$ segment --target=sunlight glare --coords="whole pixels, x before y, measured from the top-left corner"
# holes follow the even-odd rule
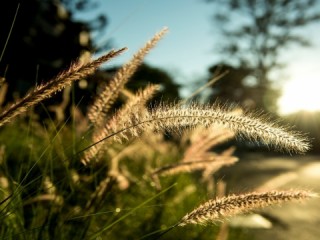
[[[279,105],[279,109],[280,113],[284,115],[296,112],[303,110],[304,111],[320,111],[320,77],[310,74],[308,75],[302,72],[296,72],[287,84],[286,83],[283,89],[283,94],[280,98],[278,103]]]

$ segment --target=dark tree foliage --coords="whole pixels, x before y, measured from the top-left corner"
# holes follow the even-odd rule
[[[92,43],[96,52],[99,52],[109,50],[112,45],[112,39],[104,40],[104,42],[99,41],[99,44],[97,44],[99,37],[103,37],[104,31],[108,23],[108,19],[106,15],[104,14],[97,15],[95,11],[94,10],[98,9],[100,5],[101,1],[102,0],[60,0],[60,2],[71,12],[69,13],[74,13],[91,12],[90,17],[87,16],[85,19],[85,23],[89,28],[91,32],[99,33],[101,34],[96,35],[95,38]],[[83,20],[84,22],[84,18],[80,18]]]
[[[142,64],[144,65],[140,66],[130,81],[127,86],[131,89],[136,90],[140,88],[144,88],[148,83],[159,84],[161,87],[160,92],[152,100],[158,101],[162,100],[169,101],[174,101],[179,99],[179,85],[173,81],[172,77],[168,73],[161,69],[150,66],[146,64]]]
[[[65,67],[73,60],[79,57],[83,51],[92,51],[92,44],[88,34],[90,27],[85,23],[72,21],[70,12],[56,1],[26,0],[22,1],[18,0],[7,0],[0,3],[3,14],[1,14],[1,22],[0,45],[2,49],[11,26],[19,1],[20,5],[18,12],[9,41],[4,53],[1,63],[0,74],[5,77],[9,85],[10,92],[16,91],[21,94],[25,93],[28,89],[36,84],[36,81],[44,81],[54,76]]]
[[[88,1],[66,0],[61,1],[53,0],[6,0],[0,2],[2,13],[0,16],[1,25],[0,32],[0,49],[3,53],[0,63],[0,77],[5,79],[8,85],[8,89],[4,103],[11,102],[16,98],[22,96],[37,84],[47,81],[69,66],[70,63],[83,55],[104,50],[110,46],[104,46],[96,47],[90,33],[106,26],[107,20],[105,16],[93,16],[89,19],[79,20],[74,19],[73,14],[77,11],[88,11],[98,5],[90,4],[95,1]],[[92,97],[88,91],[75,84],[73,94],[69,93],[67,99],[62,92],[44,102],[47,110],[39,105],[36,110],[42,117],[46,117],[49,110],[51,117],[58,118],[55,110],[58,103],[67,102],[68,106],[72,104],[71,98],[84,111]],[[65,111],[69,113],[69,107],[65,106]],[[9,34],[11,26],[13,31]],[[16,19],[14,20],[15,13],[17,13]]]
[[[149,84],[156,84],[160,85],[160,91],[152,98],[152,102],[159,103],[160,101],[171,102],[177,101],[179,98],[179,89],[180,85],[174,82],[173,78],[165,71],[161,69],[151,66],[145,63],[143,63],[137,70],[126,85],[126,87],[133,92],[137,92],[137,90],[145,88]],[[100,71],[98,75],[93,77],[90,81],[98,85],[103,84],[102,79],[105,83],[111,80],[113,75],[118,69],[117,66],[116,68],[105,70],[107,71]]]
[[[251,68],[247,67],[235,67],[228,64],[220,64],[209,67],[209,72],[212,77],[218,74],[223,73],[227,73],[213,85],[213,89],[212,96],[217,99],[221,102],[227,102],[234,103],[243,107],[247,109],[261,109],[266,108],[271,111],[275,100],[279,97],[281,93],[279,89],[272,88],[268,85],[256,84],[256,78],[253,73]]]
[[[221,31],[223,38],[218,46],[224,62],[238,69],[251,69],[248,75],[251,79],[251,83],[261,90],[258,95],[260,95],[260,99],[254,99],[256,107],[265,108],[271,110],[275,110],[276,101],[280,91],[272,88],[272,80],[271,73],[283,66],[279,58],[284,50],[295,44],[302,46],[309,46],[308,38],[298,33],[298,30],[320,19],[319,3],[315,0],[293,0],[289,1],[283,0],[228,0],[224,1],[214,0],[206,0],[214,4],[214,9],[216,9],[214,16],[214,21]],[[241,80],[235,79],[235,83]],[[242,85],[245,87],[245,80]]]
[[[213,94],[216,96],[219,96],[219,100],[223,102],[228,101],[236,103],[240,103],[245,106],[249,106],[252,104],[248,98],[249,88],[243,88],[244,83],[243,82],[246,77],[250,74],[250,69],[242,68],[238,69],[228,65],[223,65],[221,66],[213,66],[209,69],[210,75],[214,75],[219,72],[229,72],[227,74],[214,84]],[[231,91],[233,94],[230,96]]]

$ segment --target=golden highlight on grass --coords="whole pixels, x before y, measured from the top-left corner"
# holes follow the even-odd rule
[[[131,112],[133,108],[138,110],[139,111],[146,108],[145,107],[145,106],[150,99],[159,91],[161,87],[160,85],[153,84],[149,84],[143,89],[139,89],[137,93],[131,97],[121,109],[114,114],[114,116],[106,123],[104,128],[109,130],[114,129],[122,125],[123,122],[127,121],[128,117],[128,113],[130,113]],[[100,137],[93,140],[98,140],[102,138]],[[108,132],[109,135],[112,132]]]
[[[138,136],[143,132],[147,130],[161,131],[165,130],[175,132],[187,127],[195,127],[199,125],[207,128],[214,126],[229,129],[235,132],[238,136],[246,138],[255,142],[262,142],[269,146],[273,146],[277,149],[290,152],[303,153],[309,149],[309,141],[299,133],[288,130],[284,127],[278,126],[275,123],[264,120],[263,117],[258,118],[253,115],[248,113],[241,115],[215,105],[202,105],[194,103],[189,106],[185,107],[177,105],[170,106],[165,104],[161,104],[157,107],[152,107],[150,111],[136,112],[132,112],[130,117],[122,126],[122,130],[118,130],[119,128],[114,128],[114,137],[121,137],[126,139],[130,136]]]
[[[94,130],[92,137],[92,142],[97,142],[101,139],[103,139],[113,132],[111,130],[120,130],[117,128],[121,126],[128,118],[128,114],[133,108],[137,109],[141,109],[145,107],[146,102],[151,99],[154,94],[161,89],[159,85],[150,84],[143,89],[138,90],[138,92],[126,102],[126,104],[116,112],[112,118],[99,128]],[[103,143],[92,146],[88,151],[85,152],[84,156],[81,161],[83,163],[86,165],[88,163],[97,155],[103,146]]]
[[[92,106],[88,109],[88,117],[91,122],[92,123],[98,126],[102,126],[106,118],[106,114],[110,108],[114,101],[118,96],[120,91],[121,91],[128,80],[135,72],[142,62],[147,53],[158,43],[167,32],[169,28],[164,28],[159,32],[155,34],[153,38],[146,43],[145,46],[140,49],[133,57],[129,62],[124,65],[118,70],[108,86],[107,86],[97,98]]]
[[[257,209],[289,201],[296,200],[300,200],[317,196],[317,195],[311,192],[299,190],[292,190],[290,191],[272,191],[261,193],[257,193],[255,192],[246,194],[238,195],[232,195],[208,201],[198,207],[191,212],[185,215],[178,224],[178,226],[184,226],[188,224],[200,224],[204,225],[208,223],[214,223],[212,222],[222,221],[229,217],[239,214],[248,212]]]
[[[214,159],[210,160],[204,160],[188,162],[182,162],[175,164],[167,165],[155,170],[152,174],[152,175],[156,175],[163,176],[173,175],[185,172],[189,172],[206,169],[207,168],[221,168],[222,166],[231,165],[238,161],[238,158],[234,157],[233,157],[216,156]]]
[[[218,155],[211,150],[218,145],[227,141],[234,138],[234,132],[227,129],[214,127],[208,128],[204,128],[200,126],[193,130],[189,140],[190,144],[185,151],[183,159],[180,161],[184,162],[214,158]],[[227,155],[230,156],[232,153]]]
[[[83,65],[79,61],[72,65],[68,70],[64,71],[54,78],[46,83],[36,87],[33,91],[31,91],[24,97],[16,103],[12,105],[0,114],[0,127],[7,123],[12,119],[21,114],[27,111],[28,108],[37,104],[47,98],[51,97],[55,93],[62,90],[62,89],[76,80],[87,77],[89,75],[95,72],[96,69],[102,64],[108,61],[122,53],[127,48],[123,48],[115,51],[113,50],[99,58],[93,61]]]

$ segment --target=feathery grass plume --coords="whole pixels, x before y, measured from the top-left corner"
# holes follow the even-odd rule
[[[240,195],[232,195],[208,201],[198,207],[191,212],[184,216],[178,224],[178,226],[183,226],[189,224],[206,224],[212,222],[222,221],[229,217],[239,214],[249,212],[253,210],[289,201],[296,200],[300,200],[317,196],[316,194],[311,192],[299,190],[291,190],[287,191],[274,191],[259,193],[254,192]]]
[[[138,111],[142,111],[140,110],[145,109],[145,104],[153,97],[156,92],[160,90],[160,85],[155,85],[149,84],[143,89],[139,89],[137,93],[131,97],[130,98],[111,118],[100,128],[99,129],[95,129],[92,137],[92,141],[95,142],[100,140],[112,133],[113,132],[111,131],[116,129],[120,126],[126,121],[127,121],[128,115],[132,110],[132,109],[136,109]]]
[[[149,84],[143,89],[138,90],[138,92],[126,102],[126,104],[116,112],[114,116],[102,126],[99,128],[95,128],[92,137],[92,142],[97,142],[102,139],[103,139],[109,135],[113,129],[118,130],[117,127],[122,125],[127,119],[128,112],[130,112],[133,108],[138,109],[145,108],[145,104],[151,99],[156,92],[160,90],[160,85]],[[89,163],[93,157],[97,156],[97,154],[103,146],[103,141],[101,143],[93,146],[85,153],[83,159],[80,161],[85,164]],[[100,158],[98,157],[95,159],[97,160]]]
[[[159,175],[163,176],[172,175],[185,172],[189,172],[193,171],[206,169],[207,167],[211,167],[219,168],[226,165],[230,165],[233,164],[238,161],[238,158],[234,157],[225,157],[217,156],[211,160],[202,160],[187,162],[182,162],[175,164],[165,166],[155,170],[152,174],[153,175]]]
[[[228,222],[223,222],[220,226],[220,227],[215,240],[228,240],[229,232],[229,226]],[[224,180],[218,180],[216,184],[216,197],[222,198],[220,197],[225,197],[226,193],[226,182],[222,181]],[[213,178],[211,178],[211,182],[207,184],[209,184],[212,183],[212,187],[211,185],[209,185],[206,187],[209,188],[210,192],[213,193],[214,185],[213,187]],[[210,188],[211,186],[211,190]]]
[[[123,125],[121,130],[114,129],[114,133],[108,137],[119,136],[125,139],[129,136],[138,136],[143,132],[149,129],[153,129],[156,131],[168,130],[166,131],[179,131],[183,128],[188,127],[195,127],[199,125],[207,128],[213,126],[215,126],[229,129],[235,132],[238,136],[246,138],[253,141],[259,142],[261,141],[266,144],[282,150],[290,152],[303,153],[309,149],[309,143],[306,138],[297,132],[290,131],[283,127],[279,126],[272,122],[268,122],[261,117],[259,118],[249,113],[239,115],[215,105],[201,105],[195,103],[185,107],[177,105],[170,106],[170,105],[161,104],[157,107],[151,108],[149,112],[132,112],[131,117]]]
[[[61,90],[66,86],[71,84],[73,81],[81,79],[86,77],[91,74],[102,64],[108,61],[122,53],[127,48],[123,48],[119,50],[113,50],[99,58],[88,63],[83,65],[79,62],[72,64],[70,68],[66,71],[64,71],[54,78],[46,83],[36,87],[33,91],[31,91],[24,97],[16,103],[12,105],[0,114],[0,127],[12,119],[26,111],[28,108],[37,104],[43,100],[50,97],[53,94]]]
[[[137,93],[127,101],[125,105],[105,124],[105,128],[109,130],[117,128],[120,125],[127,120],[128,116],[127,118],[128,112],[133,108],[138,110],[140,109],[144,109],[146,104],[155,94],[155,93],[159,91],[161,87],[160,85],[153,84],[149,84],[143,89],[139,89]],[[97,140],[101,139],[101,135],[100,137],[99,137],[93,140]],[[107,133],[110,134],[111,132]]]
[[[142,62],[147,53],[154,47],[165,34],[169,29],[165,28],[160,31],[160,32],[156,33],[152,39],[147,42],[145,46],[138,51],[129,62],[121,67],[116,73],[109,85],[106,86],[106,87],[98,97],[88,111],[88,117],[91,122],[97,126],[103,125],[107,112],[110,108],[114,101],[118,96],[119,93],[124,86],[128,80],[135,72]]]

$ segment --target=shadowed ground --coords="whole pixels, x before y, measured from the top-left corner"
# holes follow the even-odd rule
[[[241,157],[239,162],[232,167],[223,169],[219,174],[219,178],[226,181],[229,191],[237,193],[249,191],[262,188],[266,190],[275,189],[306,189],[320,194],[320,156],[294,156],[290,157],[284,156],[269,156],[265,157],[262,155],[252,154],[245,157]],[[291,239],[316,240],[320,239],[320,198],[315,198],[301,203],[297,202],[289,203],[285,204],[280,207],[274,207],[266,208],[260,212],[263,216],[272,222],[273,226],[271,229],[248,229],[248,233],[253,235],[255,239],[264,240],[270,239],[277,240]]]

